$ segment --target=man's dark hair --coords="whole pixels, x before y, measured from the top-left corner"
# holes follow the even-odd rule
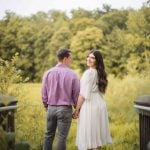
[[[69,49],[63,48],[61,49],[59,49],[57,53],[58,60],[62,60],[66,57],[69,57],[71,52]]]

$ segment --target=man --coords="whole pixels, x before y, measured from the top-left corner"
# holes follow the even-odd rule
[[[72,61],[70,51],[67,49],[60,49],[57,53],[58,60],[58,64],[54,67],[46,72],[43,77],[42,86],[42,99],[44,106],[47,111],[47,125],[44,140],[44,150],[52,150],[53,141],[55,136],[56,128],[58,129],[58,136],[56,149],[59,150],[66,150],[66,139],[70,128],[72,117],[72,106],[76,105],[77,98],[79,94],[79,81],[77,76],[69,67]]]

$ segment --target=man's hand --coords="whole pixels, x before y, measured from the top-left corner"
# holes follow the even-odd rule
[[[77,119],[79,116],[79,110],[75,110],[72,114],[72,118],[75,119]]]

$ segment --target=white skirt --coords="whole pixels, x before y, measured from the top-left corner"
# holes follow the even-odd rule
[[[77,130],[76,145],[77,145],[79,150],[85,150],[89,149],[96,148],[103,145],[112,143],[112,140],[110,135],[109,126],[108,115],[105,101],[101,95],[97,92],[96,93],[92,93],[91,96],[90,100],[85,100],[81,108],[78,120]]]

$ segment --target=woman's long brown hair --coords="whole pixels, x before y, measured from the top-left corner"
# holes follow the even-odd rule
[[[96,68],[98,75],[98,87],[100,92],[105,93],[106,92],[107,84],[108,84],[107,75],[105,71],[105,66],[104,65],[103,58],[100,51],[98,50],[93,49],[90,51],[90,55],[91,53],[95,56],[96,64]]]

